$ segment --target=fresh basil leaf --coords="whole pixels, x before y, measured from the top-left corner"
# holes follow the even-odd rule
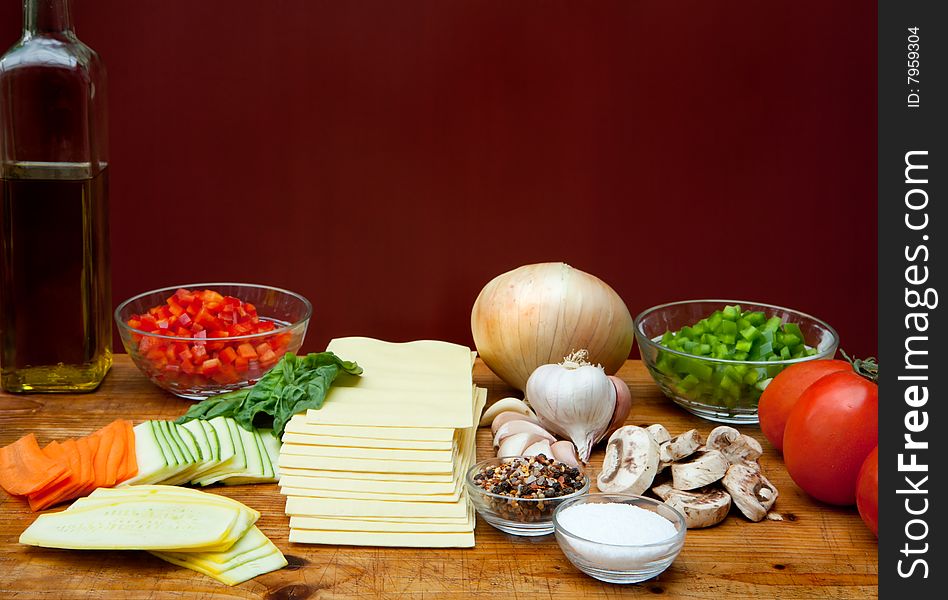
[[[292,353],[285,354],[277,365],[269,371],[250,389],[237,391],[210,398],[192,406],[176,423],[181,423],[195,419],[209,419],[219,416],[233,417],[240,426],[248,430],[258,427],[272,427],[275,435],[281,436],[286,424],[293,416],[305,410],[321,408],[332,384],[341,372],[359,376],[364,371],[357,363],[343,360],[330,351],[298,357]]]

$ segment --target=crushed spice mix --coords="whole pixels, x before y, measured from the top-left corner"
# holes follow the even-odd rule
[[[536,456],[510,459],[494,466],[486,466],[473,475],[474,484],[486,492],[509,497],[505,499],[489,498],[488,502],[492,504],[495,511],[505,518],[520,521],[535,521],[549,518],[557,503],[544,501],[558,498],[572,494],[582,489],[587,483],[586,475],[579,469],[553,460],[542,454]],[[531,502],[523,502],[519,500],[531,500]]]

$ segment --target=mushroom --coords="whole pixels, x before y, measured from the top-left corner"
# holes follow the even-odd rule
[[[729,467],[723,479],[723,484],[726,490],[731,494],[734,503],[745,516],[752,521],[757,522],[763,520],[778,497],[778,493],[775,487],[766,479],[761,472],[743,464],[734,464]]]
[[[658,470],[659,454],[659,447],[649,432],[639,426],[624,426],[615,431],[609,439],[606,449],[602,470],[597,479],[598,488],[601,492],[640,494],[649,488]]]
[[[716,525],[725,519],[730,509],[732,501],[731,497],[726,491],[715,488],[703,488],[693,492],[678,490],[666,483],[653,487],[652,491],[668,505],[678,510],[684,515],[687,528],[691,529],[708,527]]]
[[[662,424],[653,424],[645,428],[652,436],[659,445],[660,445],[671,440],[671,436],[667,429]]]
[[[719,451],[710,450],[694,455],[686,461],[671,464],[673,487],[679,490],[690,490],[708,485],[723,478],[727,472],[729,465],[728,461]]]
[[[698,448],[702,443],[702,439],[700,433],[695,429],[691,429],[673,438],[661,445],[660,456],[661,462],[665,465],[684,459],[696,452]]]
[[[727,426],[718,426],[709,433],[706,443],[708,449],[720,451],[730,464],[736,464],[756,461],[763,453],[760,443],[752,437],[740,433],[737,429]]]

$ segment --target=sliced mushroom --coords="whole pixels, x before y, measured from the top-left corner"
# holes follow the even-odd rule
[[[658,469],[659,455],[659,447],[647,430],[636,426],[624,426],[614,432],[608,441],[602,470],[597,479],[598,488],[601,492],[640,494],[650,486]]]
[[[735,428],[727,426],[718,426],[709,433],[706,443],[707,448],[720,451],[731,464],[736,464],[748,461],[756,461],[763,453],[762,447],[756,439],[741,433]]]
[[[710,450],[693,456],[688,461],[673,463],[671,467],[673,486],[679,490],[690,490],[706,486],[723,478],[728,470],[729,463],[719,451]]]
[[[673,494],[677,490],[670,484],[672,483],[666,481],[660,484],[656,485],[651,488],[652,493],[664,501]]]
[[[645,428],[652,436],[659,445],[660,445],[671,440],[671,436],[667,429],[662,424],[653,424]]]
[[[561,440],[551,444],[551,451],[555,460],[573,467],[579,467],[580,463],[575,445],[570,440]]]
[[[516,420],[518,421],[510,421],[499,427],[493,439],[493,444],[495,448],[499,447],[502,443],[504,439],[512,435],[526,432],[531,433],[543,439],[547,439],[551,443],[556,441],[555,437],[540,426],[536,424],[526,421]]]
[[[549,440],[543,439],[536,442],[525,448],[523,452],[523,456],[536,456],[542,454],[548,458],[553,458],[553,454]]]
[[[694,454],[702,443],[702,439],[700,434],[695,428],[680,434],[661,445],[660,461],[664,463],[672,463],[683,459]]]
[[[508,422],[519,420],[531,422],[539,425],[538,419],[532,416],[513,411],[506,411],[498,414],[491,423],[491,427],[492,435],[496,434],[498,428]]]
[[[508,397],[497,401],[488,407],[482,415],[479,424],[481,426],[485,426],[491,423],[496,416],[502,412],[511,411],[520,413],[535,418],[537,417],[534,413],[524,401],[513,397]]]
[[[734,503],[745,516],[752,521],[757,522],[763,520],[778,497],[778,493],[776,489],[763,475],[760,471],[741,464],[736,464],[729,467],[723,479],[723,484],[726,490],[732,495]]]
[[[726,491],[716,488],[703,488],[693,492],[678,490],[667,484],[651,488],[665,503],[681,512],[685,517],[686,525],[688,529],[709,527],[716,525],[725,519],[730,509],[732,501],[731,497]]]

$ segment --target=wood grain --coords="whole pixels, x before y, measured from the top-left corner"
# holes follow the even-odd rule
[[[775,508],[785,520],[750,523],[734,511],[722,525],[709,529],[688,531],[684,549],[675,563],[660,577],[638,585],[622,586],[601,583],[582,574],[565,559],[552,536],[537,539],[519,538],[501,533],[478,518],[475,549],[435,550],[300,545],[288,543],[288,519],[283,513],[283,500],[275,485],[253,485],[211,489],[257,508],[263,515],[258,525],[288,556],[290,567],[229,588],[197,573],[162,562],[142,552],[60,551],[18,545],[18,535],[35,518],[24,502],[0,492],[0,597],[57,600],[74,598],[147,599],[158,598],[302,600],[308,598],[545,598],[741,598],[832,599],[876,597],[878,574],[877,543],[853,509],[831,507],[811,500],[790,481],[780,458],[754,426],[742,429],[764,443],[763,469],[781,493]],[[41,442],[86,434],[119,417],[133,420],[177,418],[189,404],[156,388],[139,373],[125,355],[120,355],[102,387],[92,395],[0,395],[0,445],[6,445],[27,432],[36,432]],[[629,361],[618,374],[631,385],[634,401],[629,424],[663,423],[673,434],[696,427],[705,434],[714,426],[683,411],[662,396],[639,361]],[[489,403],[512,392],[479,361],[475,368],[475,381],[489,389]],[[478,432],[478,457],[491,456],[489,429]],[[600,447],[592,459],[592,469],[598,470],[603,455]]]

